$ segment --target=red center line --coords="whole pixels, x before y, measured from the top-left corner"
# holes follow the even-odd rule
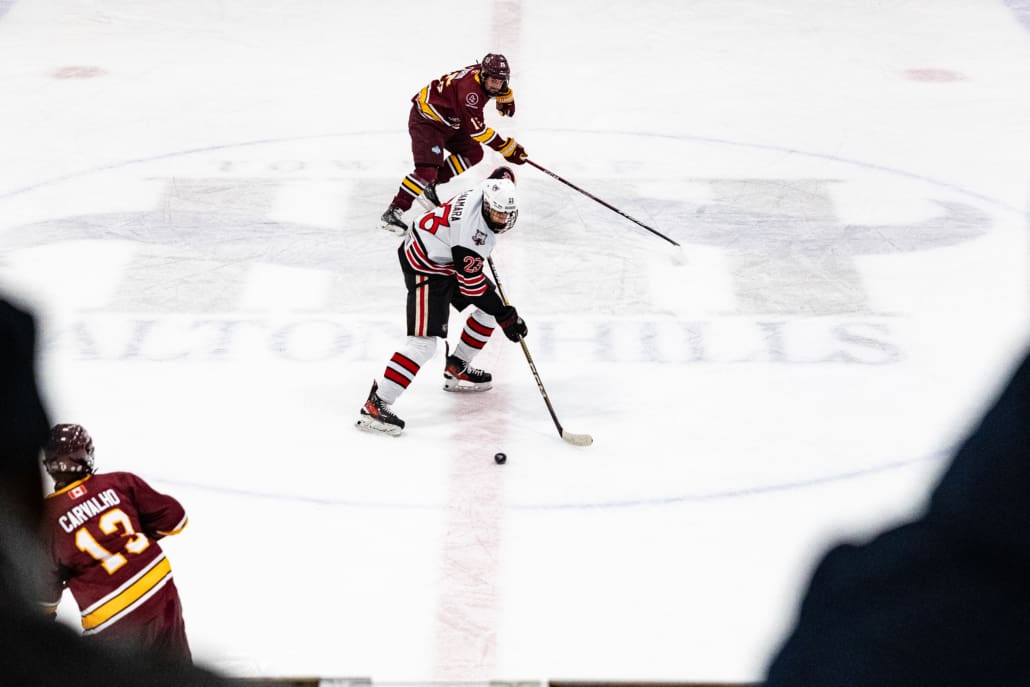
[[[437,607],[435,621],[434,680],[488,680],[495,677],[497,658],[497,626],[500,613],[500,595],[498,586],[504,510],[503,487],[506,467],[495,464],[493,455],[504,450],[506,420],[510,411],[510,403],[503,389],[495,388],[488,391],[454,394],[454,457],[450,465]],[[503,53],[511,64],[518,65],[518,48],[521,38],[521,0],[494,0],[492,9],[491,40],[487,52]],[[499,364],[500,356],[489,355],[489,345],[478,358]],[[494,347],[506,343],[498,330],[492,338]],[[502,370],[494,370],[495,380],[506,376]],[[453,318],[464,323],[464,315]]]
[[[435,621],[434,680],[488,680],[494,677],[496,665],[497,628],[501,600],[498,585],[504,514],[504,477],[507,467],[495,464],[493,456],[503,450],[505,419],[510,404],[503,389],[495,388],[485,392],[463,392],[455,395],[453,444],[454,456],[450,464]]]

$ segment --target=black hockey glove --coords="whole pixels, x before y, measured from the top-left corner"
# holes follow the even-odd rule
[[[508,339],[514,342],[518,342],[521,337],[525,337],[528,332],[526,324],[518,314],[515,308],[509,305],[504,308],[496,319],[499,325]]]

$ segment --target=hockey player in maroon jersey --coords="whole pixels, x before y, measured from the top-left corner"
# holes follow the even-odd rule
[[[446,339],[450,306],[461,312],[471,304],[476,308],[466,320],[459,342],[451,356],[448,346],[444,375],[444,388],[449,391],[485,391],[492,385],[492,375],[469,364],[485,344],[498,324],[511,342],[527,335],[527,327],[513,306],[505,305],[483,270],[496,242],[496,236],[511,229],[517,217],[514,175],[510,169],[501,167],[479,186],[456,196],[416,220],[397,250],[407,290],[407,336],[402,346],[390,359],[382,377],[374,382],[356,423],[360,429],[397,436],[404,429],[404,423],[390,407],[410,384],[420,369],[435,353],[438,338]]]
[[[55,483],[55,491],[46,498],[43,539],[48,556],[49,571],[44,582],[43,605],[54,615],[64,588],[69,588],[80,610],[84,637],[153,650],[165,656],[191,661],[180,601],[168,560],[156,540],[180,532],[188,522],[184,509],[175,498],[159,493],[136,474],[126,472],[94,473],[94,445],[85,428],[76,424],[55,424],[44,449],[44,467]]]
[[[481,62],[441,76],[423,88],[413,97],[408,124],[415,169],[402,180],[400,188],[381,218],[381,227],[402,236],[407,228],[402,216],[420,195],[433,206],[439,206],[439,199],[435,188],[483,160],[483,145],[489,146],[512,163],[523,164],[527,158],[524,148],[512,138],[502,136],[485,124],[484,107],[492,97],[501,116],[513,116],[515,112],[514,94],[509,85],[510,67],[503,54],[486,54]]]

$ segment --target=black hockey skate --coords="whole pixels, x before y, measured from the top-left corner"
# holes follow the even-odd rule
[[[381,217],[380,229],[381,228],[397,235],[404,235],[407,230],[407,226],[402,218],[403,212],[399,207],[390,205]]]
[[[406,424],[390,410],[390,406],[379,397],[377,392],[378,388],[377,381],[374,381],[367,400],[361,408],[359,418],[354,425],[360,429],[374,433],[381,433],[393,436],[399,436]]]
[[[484,391],[492,388],[492,377],[491,373],[471,366],[465,361],[453,355],[447,355],[444,373],[444,389],[448,391]]]
[[[434,182],[426,186],[423,192],[422,197],[427,201],[432,204],[433,208],[438,207],[441,205],[439,197],[436,191],[436,183]]]

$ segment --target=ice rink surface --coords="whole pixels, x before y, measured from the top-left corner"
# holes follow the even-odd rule
[[[83,423],[95,437],[99,469],[135,471],[185,503],[191,523],[182,535],[166,541],[196,658],[229,674],[364,676],[378,681],[516,679],[756,680],[791,620],[813,563],[832,541],[863,538],[918,512],[934,480],[1027,344],[1030,327],[1030,90],[1030,24],[1016,2],[712,1],[619,3],[607,8],[582,0],[407,3],[234,0],[6,0],[0,11],[0,291],[34,308],[41,327],[41,377],[54,421]],[[517,116],[487,123],[524,144],[532,159],[684,245],[680,263],[662,240],[533,168],[519,168],[520,219],[493,253],[505,290],[530,327],[527,342],[565,429],[594,435],[594,446],[578,449],[559,440],[520,349],[498,334],[475,361],[497,380],[485,395],[442,391],[443,346],[395,407],[409,427],[397,440],[360,433],[352,425],[369,386],[403,338],[403,289],[392,237],[375,226],[410,164],[406,124],[410,97],[432,79],[491,53],[504,52],[512,64]],[[441,190],[452,195],[481,179],[499,158],[488,159]],[[75,606],[67,597],[60,618],[75,625]]]

